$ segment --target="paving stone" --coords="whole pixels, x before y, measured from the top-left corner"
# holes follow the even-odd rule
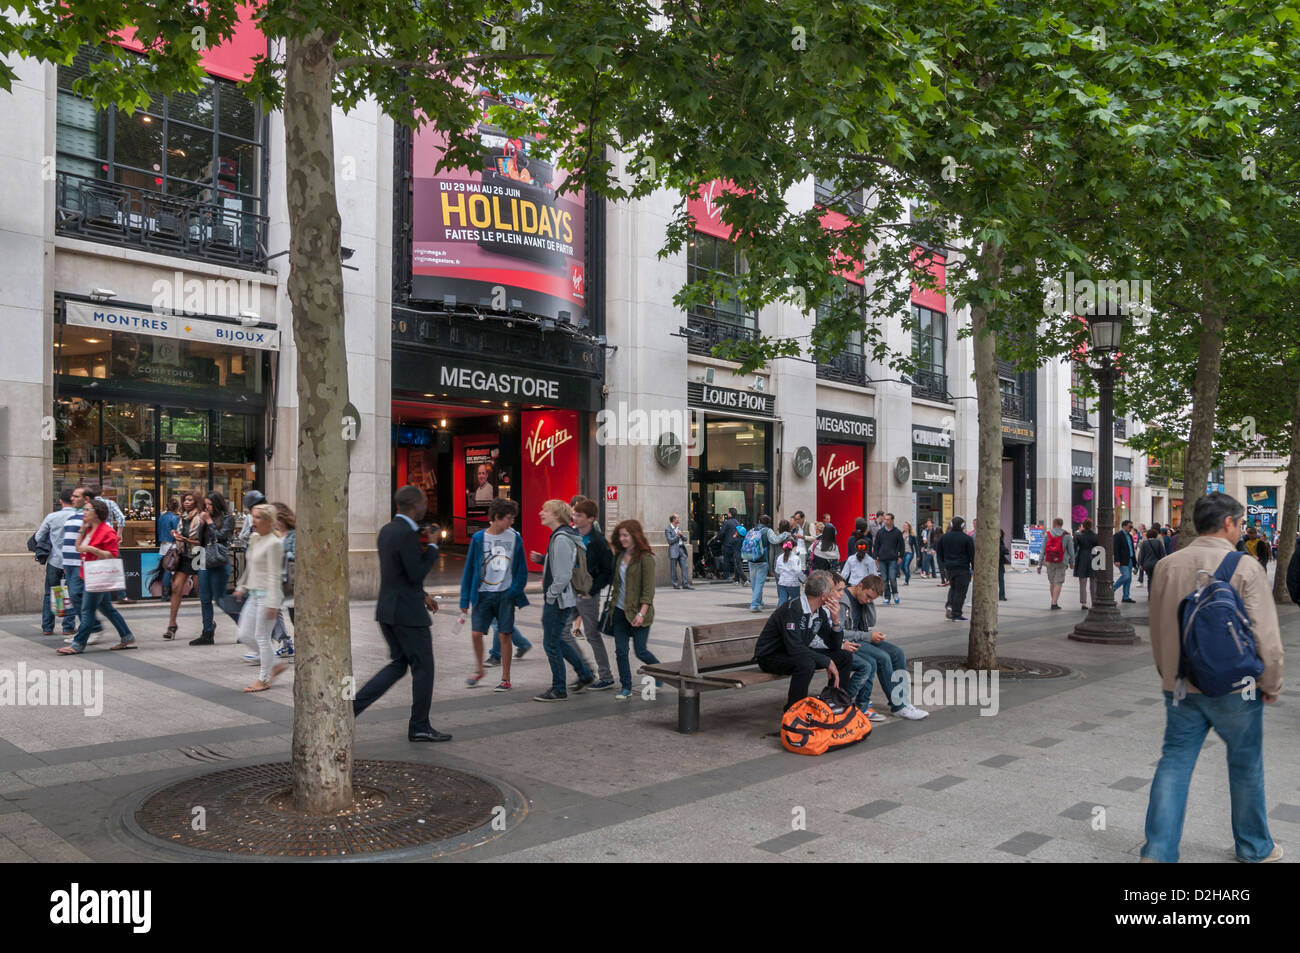
[[[886,812],[902,806],[900,802],[888,800],[876,800],[863,805],[855,809],[845,812],[850,815],[865,819],[870,819]]]
[[[1031,832],[1025,831],[1006,841],[993,849],[1019,856],[1026,856],[1035,849],[1051,841],[1051,837]]]
[[[1071,726],[1069,730],[1079,732],[1089,732],[1101,726],[1098,724],[1086,722],[1081,722],[1072,726]]]
[[[1005,754],[1000,754],[978,763],[981,765],[993,768],[1000,768],[1015,761],[1020,760],[1018,756],[1014,756]]]
[[[1142,698],[1135,700],[1134,704],[1146,706],[1161,704],[1164,700],[1163,698],[1152,698],[1148,697],[1146,698]]]
[[[1130,776],[1121,779],[1110,786],[1111,788],[1130,792],[1136,792],[1150,783],[1152,779],[1146,779]]]
[[[773,853],[781,853],[794,847],[821,838],[821,834],[805,830],[797,830],[755,845],[759,849]]]
[[[934,791],[942,791],[966,780],[965,778],[952,775],[945,775],[920,785],[918,787]]]
[[[1132,710],[1118,709],[1106,713],[1108,717],[1121,718],[1125,717],[1134,713]]]
[[[1064,739],[1060,739],[1049,737],[1044,737],[1028,743],[1028,746],[1043,748],[1048,748],[1060,743]]]
[[[1098,805],[1092,802],[1082,801],[1060,812],[1058,816],[1074,820],[1092,820],[1094,807],[1099,806],[1105,808],[1105,805]]]
[[[1276,819],[1292,823],[1300,823],[1300,806],[1284,803],[1278,803],[1269,814],[1270,818]]]

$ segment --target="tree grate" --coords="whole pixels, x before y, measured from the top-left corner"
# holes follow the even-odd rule
[[[998,669],[1000,679],[1038,680],[1070,677],[1075,674],[1073,670],[1063,665],[1038,661],[1004,657],[998,656]],[[967,656],[926,656],[908,660],[908,670],[919,663],[923,670],[936,669],[942,671],[968,671]]]
[[[292,769],[287,762],[238,767],[176,782],[148,795],[133,816],[141,832],[165,845],[225,855],[275,858],[342,858],[431,845],[469,833],[494,821],[494,810],[509,802],[495,785],[474,775],[434,765],[383,761],[355,761],[353,774],[354,804],[350,810],[326,817],[303,815],[292,808]]]

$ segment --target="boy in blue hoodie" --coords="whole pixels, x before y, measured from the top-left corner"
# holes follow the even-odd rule
[[[477,686],[486,675],[483,660],[483,640],[490,627],[495,623],[501,644],[502,678],[495,691],[502,692],[511,690],[510,676],[515,609],[529,604],[524,592],[528,574],[521,536],[512,526],[518,513],[518,503],[508,499],[494,499],[489,507],[489,527],[474,534],[471,541],[461,582],[460,603],[460,624],[464,623],[472,605],[471,627],[477,672],[466,680],[468,687]]]

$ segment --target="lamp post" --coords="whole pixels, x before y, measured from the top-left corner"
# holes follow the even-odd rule
[[[1132,644],[1136,639],[1135,630],[1121,615],[1114,598],[1113,576],[1114,493],[1113,402],[1114,386],[1121,373],[1113,360],[1119,351],[1125,317],[1115,301],[1104,300],[1086,317],[1091,343],[1091,351],[1099,360],[1092,372],[1100,390],[1098,435],[1099,475],[1097,518],[1098,545],[1104,550],[1102,567],[1093,571],[1094,597],[1087,617],[1067,636],[1073,640],[1093,643]],[[1093,553],[1076,553],[1076,559],[1093,559]]]

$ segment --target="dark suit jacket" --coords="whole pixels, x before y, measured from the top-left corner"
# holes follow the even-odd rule
[[[1113,559],[1116,566],[1132,565],[1136,561],[1131,537],[1122,528],[1113,535]]]
[[[810,647],[813,637],[811,623],[814,617],[804,620],[801,598],[794,598],[789,600],[774,611],[763,628],[755,647],[755,659],[782,652],[791,656],[807,655],[812,657],[817,668],[826,668],[826,656],[813,651]],[[843,629],[832,630],[828,611],[822,607],[817,614],[820,618],[821,624],[818,634],[830,650],[839,650],[843,641]]]
[[[380,562],[380,586],[376,609],[376,620],[382,623],[413,627],[430,627],[431,617],[424,604],[423,580],[432,567],[438,552],[437,547],[430,545],[422,555],[417,533],[401,517],[396,517],[380,531],[377,544]]]

